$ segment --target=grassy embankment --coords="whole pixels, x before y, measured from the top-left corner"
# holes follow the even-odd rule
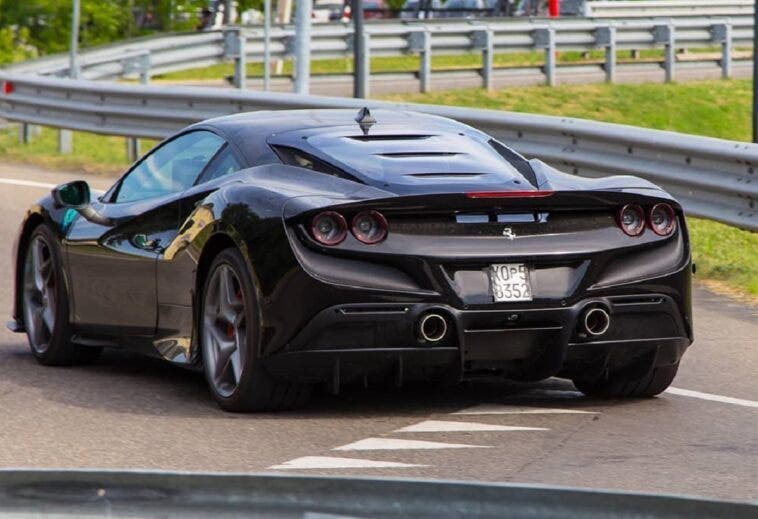
[[[388,99],[418,102],[467,106],[579,117],[737,140],[750,140],[751,82],[732,80],[663,85],[580,85],[576,86],[511,88],[495,92],[474,89],[405,96],[393,96]],[[758,235],[713,222],[692,218],[689,222],[692,238],[693,255],[698,266],[698,277],[753,299],[758,298]],[[73,154],[63,157],[56,153],[56,133],[46,129],[27,146],[19,145],[16,128],[0,129],[0,159],[31,163],[53,168],[113,173],[126,166],[124,138],[75,133]],[[142,149],[146,149],[151,143],[145,142]]]

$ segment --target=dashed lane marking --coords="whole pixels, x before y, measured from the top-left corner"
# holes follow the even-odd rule
[[[426,465],[408,464],[404,463],[348,458],[317,456],[305,456],[288,461],[282,464],[270,466],[269,469],[277,470],[298,469],[337,469],[368,468],[401,468],[426,467]]]
[[[525,407],[494,404],[482,404],[476,406],[458,411],[450,414],[457,415],[498,415],[503,414],[507,415],[512,414],[596,414],[598,412],[572,409],[543,408],[537,407]]]
[[[0,184],[15,185],[20,186],[45,188],[50,189],[56,187],[56,184],[47,183],[25,180],[18,179],[0,178]]]
[[[332,450],[343,451],[384,450],[403,450],[426,449],[451,449],[474,448],[490,448],[487,446],[425,441],[385,438],[368,438],[335,448]]]
[[[497,425],[482,423],[469,422],[447,421],[428,420],[396,430],[395,432],[464,432],[487,431],[545,431],[550,429],[543,428]]]
[[[754,408],[758,408],[758,401],[749,400],[730,397],[707,393],[692,390],[670,387],[665,392],[675,395],[701,399],[704,400],[730,404]]]

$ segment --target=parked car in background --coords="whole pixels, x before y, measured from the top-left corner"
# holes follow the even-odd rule
[[[488,8],[485,0],[447,0],[444,5],[439,17],[444,18],[470,18],[486,16]]]
[[[364,0],[363,4],[364,8],[364,19],[379,19],[392,18],[393,14],[383,0]],[[352,16],[351,4],[350,0],[346,0],[343,4],[342,21],[347,21],[351,20]]]
[[[331,21],[337,21],[341,19],[343,10],[343,4],[337,0],[314,0],[312,15],[312,19],[314,23],[327,23]]]

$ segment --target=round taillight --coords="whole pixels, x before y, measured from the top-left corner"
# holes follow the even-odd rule
[[[676,226],[676,218],[674,210],[669,204],[664,203],[660,203],[655,205],[650,209],[648,221],[651,229],[657,234],[663,236],[671,234],[674,230]]]
[[[619,212],[618,219],[618,223],[623,232],[630,236],[638,236],[644,231],[645,225],[645,215],[643,209],[639,206],[635,204],[630,204],[623,207]]]
[[[333,211],[324,211],[315,216],[312,221],[311,232],[315,240],[322,244],[331,246],[341,243],[345,238],[347,234],[347,223],[342,215]]]
[[[352,220],[351,230],[356,239],[365,244],[375,244],[381,242],[386,238],[388,230],[387,222],[384,216],[380,213],[373,210],[358,213]]]

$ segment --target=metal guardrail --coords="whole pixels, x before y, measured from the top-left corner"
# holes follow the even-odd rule
[[[584,2],[583,8],[578,14],[589,17],[601,18],[654,17],[718,16],[729,16],[752,15],[754,7],[754,0],[605,0]]]
[[[594,517],[674,519],[682,517],[706,519],[715,518],[746,519],[755,517],[758,505],[701,498],[536,485],[356,477],[336,477],[262,474],[113,471],[108,470],[14,470],[0,470],[0,517],[96,517],[141,517],[147,515],[167,518],[226,517],[302,517],[325,518],[372,517],[469,518],[578,519]]]
[[[677,68],[720,67],[722,77],[731,77],[733,70],[733,46],[752,46],[753,18],[743,16],[732,18],[713,18],[653,19],[616,21],[566,18],[557,20],[533,19],[442,20],[414,21],[368,24],[367,50],[360,65],[370,71],[370,56],[418,55],[420,59],[417,75],[420,92],[432,90],[433,78],[449,79],[461,71],[431,71],[432,55],[478,53],[482,54],[481,86],[492,89],[496,75],[506,72],[493,66],[493,54],[513,52],[542,52],[545,64],[541,66],[545,84],[554,85],[564,67],[555,60],[556,51],[604,51],[604,62],[599,66],[607,81],[614,82],[617,72],[626,68],[630,73],[638,73],[640,64],[617,63],[616,52],[620,50],[660,49],[664,50],[663,77],[668,81],[675,79]],[[81,76],[86,79],[114,79],[139,73],[145,76],[209,65],[227,60],[235,60],[235,85],[245,87],[245,62],[261,60],[264,53],[264,31],[256,28],[230,28],[224,31],[173,35],[132,41],[84,52],[80,62]],[[352,57],[353,35],[351,25],[313,26],[311,46],[312,59]],[[68,75],[68,62],[65,56],[55,56],[13,65],[7,70],[59,76]],[[269,42],[270,60],[291,59],[296,34],[293,27],[279,26],[272,29]],[[679,64],[675,53],[677,49],[715,47],[721,48],[720,58]],[[364,92],[368,92],[370,76],[366,75]],[[577,65],[565,65],[566,70],[577,70]],[[597,65],[587,65],[596,75]],[[751,65],[750,60],[741,60],[739,64]],[[148,52],[150,57],[136,54]]]
[[[0,72],[0,80],[8,86],[0,97],[0,117],[27,123],[120,136],[161,138],[191,123],[215,116],[250,111],[291,109],[380,107],[403,110],[413,110],[454,118],[491,134],[525,155],[541,159],[573,174],[592,177],[620,174],[638,175],[660,185],[679,199],[688,213],[758,231],[758,212],[755,206],[758,195],[755,168],[758,164],[758,145],[578,119],[433,105],[399,104],[377,101],[276,93],[189,87],[159,87],[70,80]]]

